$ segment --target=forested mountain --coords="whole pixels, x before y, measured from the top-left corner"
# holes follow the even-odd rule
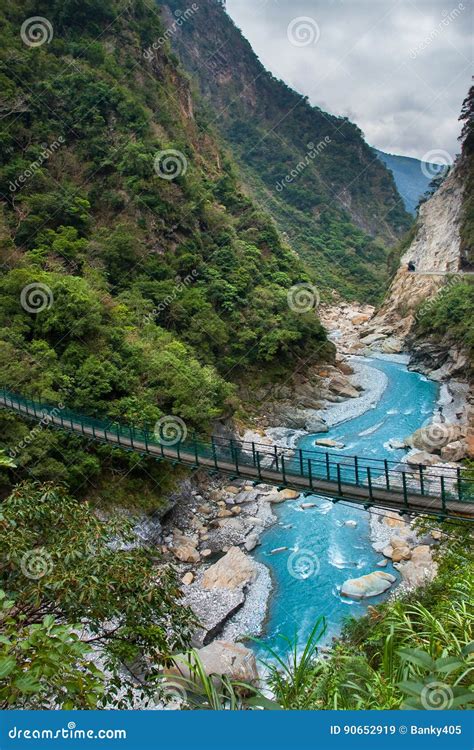
[[[415,214],[419,201],[427,192],[431,182],[434,177],[443,170],[443,166],[433,163],[422,162],[421,160],[409,157],[387,153],[374,149],[376,154],[392,173],[398,190],[404,201],[406,208],[410,213]]]
[[[209,428],[216,417],[231,413],[236,404],[233,384],[245,372],[284,374],[299,356],[321,359],[332,351],[313,309],[303,315],[290,309],[287,296],[293,284],[309,280],[297,257],[280,239],[272,220],[241,192],[233,165],[215,141],[211,123],[196,115],[190,88],[167,44],[157,46],[150,61],[143,54],[165,32],[158,12],[141,0],[90,0],[85,7],[72,0],[14,0],[1,9],[0,93],[2,114],[0,184],[1,197],[0,236],[2,259],[0,286],[0,384],[18,392],[36,391],[44,400],[116,419],[153,422],[163,415],[179,415],[192,428]],[[102,479],[112,464],[106,449],[90,449],[78,440],[48,431],[21,451],[21,464],[34,478],[63,479],[85,492],[89,478]],[[29,427],[2,413],[2,439],[10,446],[21,441]],[[25,19],[44,18],[37,30],[25,28]]]
[[[248,190],[275,218],[281,231],[286,233],[292,245],[315,271],[319,283],[324,287],[337,289],[348,298],[377,299],[386,281],[386,250],[409,226],[410,221],[391,175],[364,140],[361,131],[345,118],[334,117],[309,104],[307,100],[266,71],[250,46],[217,0],[201,0],[197,10],[183,19],[180,15],[180,3],[176,0],[163,3],[171,41],[185,66],[191,73],[209,109],[211,119],[232,151],[242,170]]]

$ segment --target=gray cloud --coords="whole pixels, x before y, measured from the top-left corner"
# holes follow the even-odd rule
[[[471,33],[474,8],[471,0],[336,0],[227,0],[228,12],[250,42],[263,63],[272,73],[309,98],[311,103],[335,114],[349,117],[362,129],[368,142],[385,151],[420,157],[435,149],[445,150],[453,157],[459,150],[458,137],[460,130],[458,118],[462,102],[470,85],[472,68]],[[289,42],[287,30],[293,20],[308,17],[306,32],[299,21],[301,34],[296,40],[298,46]],[[313,37],[314,41],[305,45],[301,42]]]

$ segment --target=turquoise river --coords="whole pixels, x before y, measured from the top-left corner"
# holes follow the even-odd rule
[[[304,643],[318,617],[325,616],[327,624],[326,641],[339,633],[344,619],[349,616],[362,616],[369,604],[378,603],[382,597],[353,601],[340,596],[340,587],[344,581],[379,569],[376,564],[384,557],[373,550],[369,530],[369,515],[367,511],[346,503],[334,504],[322,497],[307,497],[274,506],[277,522],[262,535],[261,546],[256,550],[255,557],[270,569],[273,583],[267,618],[260,639],[283,653],[287,647],[278,634],[283,634]],[[344,443],[342,454],[394,459],[401,458],[405,451],[392,449],[387,445],[390,439],[401,440],[421,426],[434,411],[438,392],[437,385],[420,374],[408,371],[404,364],[380,359],[366,359],[365,363],[384,372],[388,379],[388,384],[378,403],[360,416],[349,419],[335,426],[324,436]],[[308,435],[299,442],[300,448],[313,449],[316,436]],[[301,509],[302,502],[314,503],[315,507]],[[384,570],[399,576],[390,563]],[[257,642],[256,651],[261,654],[261,647]],[[272,554],[278,547],[287,549]]]

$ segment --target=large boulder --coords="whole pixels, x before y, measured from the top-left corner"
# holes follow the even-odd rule
[[[411,552],[410,548],[406,545],[394,547],[391,556],[393,562],[398,562],[411,559]]]
[[[336,364],[337,369],[338,369],[345,375],[351,375],[355,372],[353,368],[347,361],[343,360],[339,360]]]
[[[260,540],[259,535],[256,533],[253,533],[249,534],[244,543],[244,545],[245,549],[249,552],[253,550],[258,544],[259,546]]]
[[[427,583],[433,580],[437,571],[437,564],[432,557],[430,545],[418,545],[412,551],[410,561],[396,564],[397,569],[399,570],[404,580],[411,589]]]
[[[255,579],[257,570],[254,562],[248,557],[237,547],[231,547],[227,553],[217,562],[206,570],[202,579],[202,588],[207,589],[223,588],[232,590],[242,587]]]
[[[346,398],[356,398],[360,396],[359,391],[353,386],[351,384],[345,376],[341,374],[333,376],[329,382],[328,386],[331,391],[338,396]]]
[[[364,345],[370,346],[372,344],[383,340],[386,338],[385,334],[379,333],[372,333],[361,337],[361,341],[362,341]]]
[[[189,539],[182,537],[172,549],[173,553],[178,560],[185,563],[196,563],[200,561],[200,555],[196,547],[196,541]]]
[[[403,342],[399,337],[391,336],[383,341],[381,346],[382,352],[389,354],[392,353],[398,353],[402,351],[404,346]]]
[[[329,428],[327,424],[322,417],[312,414],[308,412],[305,421],[304,429],[310,433],[315,433],[328,432]]]
[[[406,439],[407,444],[421,451],[426,451],[430,453],[438,451],[443,447],[455,441],[460,437],[461,431],[460,426],[447,423],[433,423],[426,427],[423,427],[414,432],[410,437]]]
[[[290,499],[296,499],[299,497],[300,493],[296,491],[289,489],[283,489],[269,495],[266,498],[269,502],[274,503],[280,503]]]
[[[257,684],[259,677],[255,657],[252,651],[241,644],[233,643],[221,640],[216,640],[196,651],[198,657],[207,675],[228,676],[230,679],[252,684]],[[190,679],[190,672],[182,657],[177,656],[173,666],[167,669],[166,673],[171,676],[180,676],[186,679]]]
[[[383,571],[376,571],[355,579],[350,579],[344,582],[341,589],[341,595],[355,599],[359,599],[377,596],[383,593],[396,581],[396,577]]]
[[[278,416],[279,419],[286,427],[299,430],[306,430],[306,422],[308,418],[308,413],[305,409],[289,408],[284,408],[279,411]]]
[[[466,456],[467,452],[467,446],[462,440],[458,440],[451,443],[449,443],[441,448],[441,460],[449,462],[456,462],[462,460]]]
[[[333,448],[341,449],[345,447],[344,443],[340,442],[330,439],[326,439],[322,438],[324,439],[318,439],[315,441],[315,445],[318,446]]]
[[[417,452],[410,454],[406,457],[406,461],[409,465],[413,466],[424,465],[432,465],[440,463],[440,456],[435,454],[429,453],[426,451],[417,451]]]

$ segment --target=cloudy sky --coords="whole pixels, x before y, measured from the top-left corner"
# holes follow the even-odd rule
[[[472,28],[474,0],[314,0],[227,0],[227,10],[249,41],[265,66],[295,89],[308,96],[312,103],[334,114],[346,116],[358,124],[370,144],[388,152],[423,158],[428,153],[431,161],[445,162],[445,151],[452,157],[460,150],[457,140],[460,129],[458,118],[462,102],[470,85],[472,66]]]

